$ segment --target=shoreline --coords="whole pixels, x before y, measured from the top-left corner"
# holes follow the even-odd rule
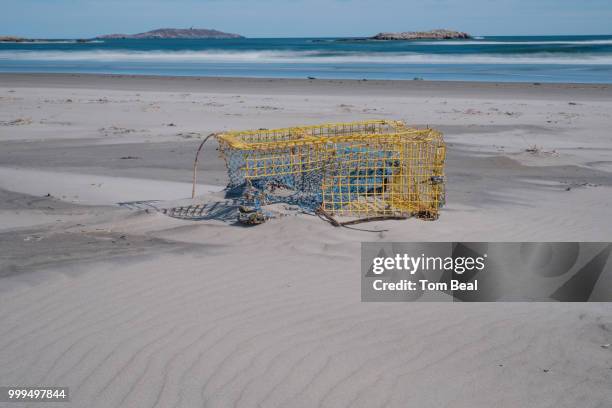
[[[604,99],[612,99],[612,84],[602,83],[557,83],[511,82],[383,80],[326,79],[258,78],[252,77],[159,76],[147,75],[93,74],[59,73],[0,73],[0,87],[39,88],[67,88],[114,90],[129,90],[152,89],[167,92],[175,91],[194,92],[265,94],[286,95],[295,93],[297,87],[303,94],[318,94],[322,91],[329,91],[335,94],[425,97],[446,97],[450,91],[461,92],[462,96],[495,97],[555,98],[570,94],[573,98]]]

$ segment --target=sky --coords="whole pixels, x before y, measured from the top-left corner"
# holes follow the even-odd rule
[[[108,33],[136,33],[158,28],[213,28],[252,37],[307,37],[368,36],[383,31],[411,31],[444,28],[465,31],[473,35],[557,35],[612,34],[612,0],[347,0],[80,0],[0,0],[0,34],[42,38],[86,38]]]

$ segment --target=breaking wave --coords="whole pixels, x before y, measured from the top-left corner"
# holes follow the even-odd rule
[[[210,50],[196,51],[133,51],[127,50],[57,51],[4,50],[0,52],[0,60],[33,61],[79,61],[152,62],[219,63],[255,63],[356,64],[362,63],[373,64],[379,63],[390,64],[552,64],[575,65],[612,65],[612,54],[564,53],[490,54],[475,53],[465,54],[441,54],[409,52],[358,52],[292,51],[214,51]]]

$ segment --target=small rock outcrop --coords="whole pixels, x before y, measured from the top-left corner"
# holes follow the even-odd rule
[[[370,38],[376,40],[415,40],[430,39],[434,40],[451,39],[471,39],[472,37],[469,33],[443,29],[437,29],[435,30],[420,32],[408,32],[386,33],[380,33]]]
[[[78,43],[85,43],[92,41],[88,39],[64,40],[66,39],[47,39],[27,38],[12,36],[0,36],[0,42],[21,43],[30,43],[53,42],[59,42],[74,41]]]
[[[0,36],[0,42],[33,42],[34,40],[24,38],[20,37],[12,36]]]

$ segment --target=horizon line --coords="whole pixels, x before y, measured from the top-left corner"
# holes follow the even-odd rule
[[[368,39],[376,34],[359,36],[355,35],[348,36],[344,35],[310,36],[251,36],[235,33],[228,33],[240,35],[243,38],[234,38],[237,39],[318,39],[335,38],[358,39]],[[602,34],[570,34],[566,33],[564,34],[481,34],[470,34],[474,39],[478,37],[547,37],[570,36],[580,37],[595,36],[612,36],[612,33]],[[102,36],[109,35],[123,34],[125,33],[112,33],[110,34],[101,34],[94,36],[70,36],[66,37],[40,36],[27,36],[11,34],[0,34],[0,38],[5,37],[13,37],[31,40],[62,40],[97,39]],[[158,39],[162,40],[169,39],[216,39],[203,37],[201,38],[144,38],[147,39]],[[226,38],[222,40],[230,40],[233,38]],[[134,34],[124,34],[126,35],[132,35]],[[456,41],[461,41],[461,38]]]

